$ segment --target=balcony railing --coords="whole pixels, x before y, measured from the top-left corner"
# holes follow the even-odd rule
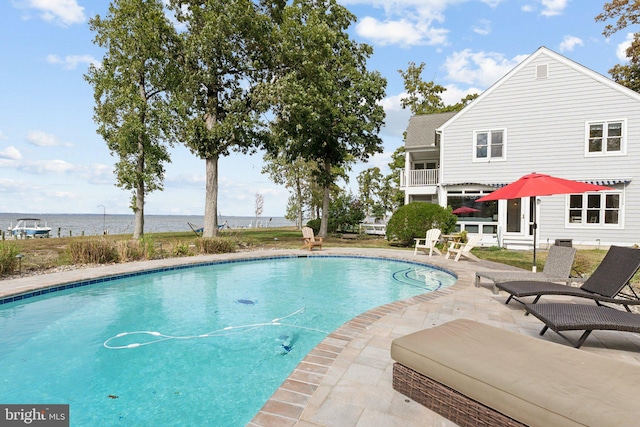
[[[418,187],[434,185],[438,185],[438,175],[439,169],[423,169],[419,170],[400,171],[400,177],[401,187]],[[405,172],[408,172],[408,180],[406,174],[405,176]]]

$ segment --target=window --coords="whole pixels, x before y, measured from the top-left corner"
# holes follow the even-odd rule
[[[586,156],[609,155],[618,155],[625,154],[626,148],[626,120],[591,122],[587,123],[586,130],[587,139],[586,144]]]
[[[621,219],[620,213],[621,205],[621,193],[610,193],[588,193],[569,196],[568,220],[569,224],[582,225],[621,225],[620,221]]]
[[[474,160],[482,161],[501,160],[505,160],[505,147],[506,143],[505,130],[492,130],[488,131],[478,131],[474,132]]]
[[[548,64],[541,64],[536,66],[536,78],[539,79],[544,79],[548,78]]]

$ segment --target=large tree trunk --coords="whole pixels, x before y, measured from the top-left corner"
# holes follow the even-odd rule
[[[298,229],[302,229],[303,215],[302,184],[300,174],[296,178],[296,192],[298,216],[297,223]]]
[[[144,212],[145,194],[144,171],[144,166],[145,154],[143,137],[141,134],[138,138],[138,148],[136,169],[137,177],[135,203],[135,217],[133,239],[141,239],[144,234]]]
[[[327,237],[328,231],[328,215],[330,196],[330,188],[327,183],[323,188],[323,203],[321,215],[321,224],[319,234],[320,237]]]
[[[323,186],[323,197],[321,217],[321,224],[319,234],[320,237],[327,237],[328,231],[328,216],[330,197],[330,183],[328,179],[325,179]],[[330,176],[331,166],[329,162],[325,158],[324,165],[325,173],[327,177]]]
[[[218,191],[218,164],[219,156],[216,154],[206,159],[206,192],[205,203],[204,224],[203,237],[215,237],[218,233],[217,201]]]

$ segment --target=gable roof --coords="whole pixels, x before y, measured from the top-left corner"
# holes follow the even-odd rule
[[[445,122],[438,130],[443,130],[479,103],[507,81],[515,74],[542,55],[546,55],[555,60],[592,79],[597,82],[607,86],[613,90],[615,90],[640,102],[640,94],[576,62],[545,47],[541,46],[532,54],[506,74],[458,113],[455,118]]]
[[[447,112],[441,113],[411,116],[406,132],[405,143],[405,148],[420,147],[435,147],[435,130],[441,126],[447,121],[454,116],[458,112]]]

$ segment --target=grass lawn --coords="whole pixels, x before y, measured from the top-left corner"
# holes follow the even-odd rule
[[[22,261],[22,271],[41,270],[71,264],[67,249],[70,243],[79,239],[105,239],[115,241],[129,240],[131,235],[110,235],[103,237],[71,237],[40,239],[11,240],[4,243],[16,244],[24,257]],[[232,240],[240,250],[275,249],[293,249],[302,247],[301,231],[293,227],[279,227],[277,228],[235,229],[223,230],[220,237]],[[158,256],[175,256],[173,248],[180,247],[194,247],[199,237],[192,232],[178,232],[176,233],[149,233],[144,236],[156,248]],[[477,248],[472,251],[478,258],[511,265],[530,270],[533,256],[531,251],[514,251],[493,247],[491,248]],[[366,235],[360,235],[345,240],[340,233],[324,238],[323,246],[332,247],[393,248],[399,250],[413,250],[412,248],[393,246],[382,237]],[[606,253],[606,250],[579,250],[574,263],[574,274],[588,275],[596,268]],[[537,253],[537,263],[539,272],[543,267],[546,259],[547,252],[540,249]],[[640,283],[637,275],[633,283]]]

